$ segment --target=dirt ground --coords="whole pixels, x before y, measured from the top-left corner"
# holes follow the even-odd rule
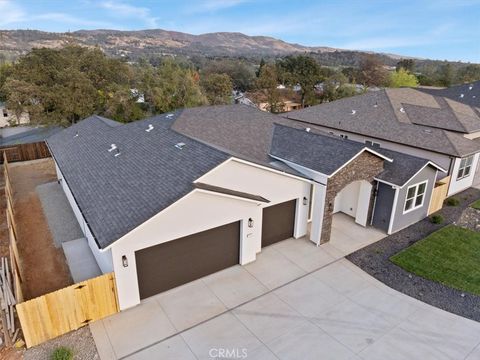
[[[56,180],[55,168],[52,158],[18,163],[9,164],[10,175],[14,196],[14,208],[18,234],[17,242],[20,259],[24,273],[24,279],[22,288],[25,300],[46,294],[67,286],[73,283],[69,271],[62,249],[56,249],[45,217],[42,208],[40,200],[35,190],[36,186]]]

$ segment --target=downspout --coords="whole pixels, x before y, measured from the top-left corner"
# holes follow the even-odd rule
[[[370,226],[374,225],[373,224],[373,221],[374,217],[376,204],[378,193],[379,182],[377,180],[376,182],[376,186],[374,190],[374,197],[372,209],[372,212],[370,220]]]

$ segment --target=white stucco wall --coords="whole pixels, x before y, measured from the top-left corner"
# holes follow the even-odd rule
[[[295,238],[303,236],[307,234],[308,205],[310,194],[311,183],[288,174],[284,174],[240,161],[230,160],[197,180],[200,182],[261,196],[270,201],[269,203],[263,203],[262,207],[270,206],[290,200],[297,199],[296,217],[294,233]],[[303,205],[303,197],[307,198],[307,205]]]
[[[458,168],[459,170],[461,159],[456,157],[453,167],[448,194],[448,196],[455,194],[464,190],[472,186],[474,179],[478,163],[480,153],[475,154],[473,159],[471,171],[469,176],[459,180],[457,180]]]
[[[303,197],[309,198],[311,184],[303,180],[233,160],[229,160],[197,180],[200,182],[261,196],[268,199],[270,203],[252,201],[196,189],[123,237],[112,245],[112,255],[120,307],[122,310],[136,305],[140,302],[135,259],[135,251],[237,221],[241,221],[240,258],[240,264],[246,264],[255,260],[257,253],[261,251],[261,238],[262,208],[297,198],[297,209],[295,222],[294,237],[300,237],[307,234],[308,204],[303,206]],[[128,260],[128,267],[123,267],[122,256],[126,256]],[[252,229],[247,226],[249,217],[255,221]]]
[[[60,183],[67,198],[78,222],[88,242],[90,248],[103,274],[113,271],[112,255],[110,250],[102,251],[99,249],[89,228],[71,192],[57,164],[55,162],[57,177],[60,181]]]
[[[202,191],[195,190],[138,227],[118,241],[112,245],[112,254],[118,293],[119,303],[122,310],[136,305],[140,302],[135,257],[135,251],[177,239],[182,237],[241,220],[240,259],[240,263],[245,264],[255,260],[258,245],[261,241],[261,223],[262,209],[258,203],[218,195]],[[248,218],[254,219],[254,228],[248,228]],[[128,261],[128,267],[123,267],[122,256],[126,256]]]

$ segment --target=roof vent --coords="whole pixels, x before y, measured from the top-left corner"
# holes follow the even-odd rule
[[[310,132],[312,130],[310,129],[312,128],[309,127],[305,128],[306,133],[307,132]]]
[[[351,115],[355,115],[356,114],[356,110],[353,110],[352,108]]]
[[[117,157],[121,154],[119,149],[117,147],[116,152],[114,156],[115,157]]]
[[[170,119],[171,118],[175,115],[171,113],[170,113],[166,115],[166,118]]]
[[[432,133],[432,130],[430,129],[424,129],[424,132],[427,133]]]
[[[155,127],[151,124],[149,124],[147,129],[144,131],[148,132],[152,131],[154,128]]]
[[[181,150],[182,149],[186,146],[186,144],[182,142],[178,143],[174,146],[177,148]]]
[[[473,85],[470,85],[468,89],[471,90],[473,89]]]
[[[474,96],[473,94],[472,98],[476,98],[475,94]]]
[[[109,148],[108,151],[111,152],[117,149],[117,146],[115,144],[111,144],[110,150]]]
[[[460,98],[463,98],[464,96],[463,92],[461,95],[460,93]]]
[[[373,106],[375,108],[377,108],[378,107],[378,103],[377,100]]]
[[[405,113],[405,109],[402,107],[399,109],[401,113]]]
[[[78,132],[77,131],[73,137],[75,138],[79,136]]]

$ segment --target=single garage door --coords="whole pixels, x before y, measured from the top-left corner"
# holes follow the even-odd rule
[[[294,228],[295,216],[296,200],[292,200],[290,201],[263,208],[262,233],[262,247],[264,247],[289,238],[293,236]]]
[[[135,252],[137,268],[137,274],[141,300],[145,298],[189,282],[239,263],[240,221],[229,224],[157,245],[144,249]]]

